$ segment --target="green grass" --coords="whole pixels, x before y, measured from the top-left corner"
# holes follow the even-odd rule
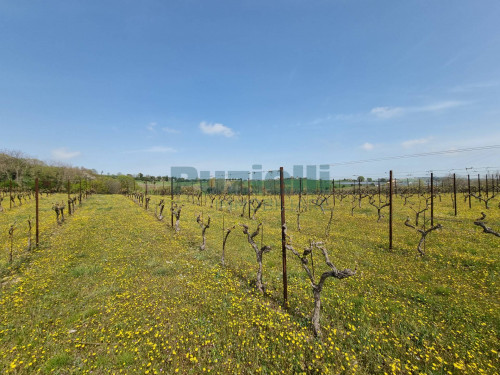
[[[302,250],[310,239],[322,239],[330,253],[330,259],[339,268],[357,266],[357,275],[344,280],[327,280],[322,296],[322,340],[314,339],[309,320],[312,304],[311,288],[298,261],[288,253],[289,310],[282,311],[281,247],[279,210],[272,198],[266,211],[259,211],[255,221],[239,217],[241,210],[233,208],[233,213],[194,205],[185,197],[176,197],[183,205],[180,234],[173,235],[168,214],[162,223],[153,218],[154,204],[160,197],[152,197],[149,212],[122,196],[92,196],[62,225],[58,226],[49,207],[44,228],[44,246],[28,255],[20,246],[16,254],[17,267],[5,266],[0,296],[0,373],[30,374],[35,373],[146,373],[244,373],[434,373],[432,374],[497,372],[500,325],[498,238],[482,233],[472,222],[484,208],[475,203],[472,210],[461,204],[458,219],[450,215],[449,198],[436,206],[436,218],[445,228],[428,236],[424,259],[416,255],[418,235],[402,224],[411,211],[396,198],[394,229],[394,250],[387,250],[387,216],[378,224],[376,213],[366,202],[350,216],[350,198],[336,204],[330,237],[323,237],[328,216],[312,205],[301,216],[302,232],[297,232],[292,207],[296,205],[296,197],[287,201],[289,233],[296,248]],[[264,280],[268,294],[262,297],[254,290],[256,266],[255,255],[238,226],[228,237],[225,268],[220,265],[223,214],[226,226],[244,222],[254,229],[260,220],[264,226],[263,243],[272,245],[272,251],[264,256]],[[207,233],[207,250],[200,252],[201,230],[194,219],[199,211],[213,218]],[[18,207],[0,220],[4,229],[12,219],[26,217],[32,208]],[[499,209],[489,209],[487,220],[489,226],[500,229]],[[314,254],[316,273],[324,270],[320,255]],[[16,241],[24,242],[20,231]]]

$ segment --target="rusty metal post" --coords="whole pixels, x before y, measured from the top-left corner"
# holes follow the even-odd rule
[[[248,217],[250,220],[251,216],[250,202],[251,198],[251,192],[250,177],[248,177]]]
[[[10,209],[12,209],[12,180],[10,180],[9,183],[9,197],[10,205]]]
[[[173,178],[172,176],[170,177],[171,181],[171,190],[170,188],[171,192],[171,227],[175,226],[173,224]]]
[[[36,247],[40,246],[39,245],[39,181],[38,176],[35,180],[35,192],[36,212],[35,216],[36,224],[36,228],[35,232],[36,242]]]
[[[457,208],[456,191],[456,175],[454,172],[453,177],[453,182],[454,198],[454,204],[455,216],[457,216]]]
[[[430,182],[431,201],[431,226],[433,226],[434,212],[434,187],[433,174],[431,171]]]
[[[489,194],[488,189],[488,176],[486,172],[485,179],[485,189],[486,197],[487,199]]]
[[[144,198],[145,202],[145,208],[147,211],[148,207],[148,202],[147,198],[148,190],[148,185],[146,180],[145,185],[145,194]]]
[[[361,193],[361,180],[358,176],[358,186],[359,200],[361,204],[361,198],[362,200]]]
[[[81,205],[82,199],[82,181],[80,177],[79,186],[79,205]],[[128,184],[127,185],[128,187]]]
[[[302,188],[302,177],[300,177],[299,180],[299,197],[298,210],[300,214],[301,211],[301,204]]]
[[[478,196],[481,196],[481,185],[480,174],[478,174]]]
[[[378,187],[378,192],[379,204],[381,200],[381,194],[380,183],[380,179],[379,177],[377,181]]]
[[[283,282],[283,288],[284,308],[286,309],[288,306],[287,279],[286,253],[286,248],[285,223],[286,223],[285,218],[285,205],[284,188],[283,167],[280,167],[280,188],[281,208],[282,244],[282,250]]]
[[[470,179],[470,175],[468,175],[468,195],[469,205],[469,209],[471,209],[471,194]]]
[[[394,171],[390,170],[389,183],[389,233],[389,250],[392,250],[393,246],[393,194],[393,172]]]
[[[333,203],[334,208],[335,206],[335,181],[336,180],[332,179],[332,189]]]
[[[67,185],[68,202],[68,214],[71,215],[72,213],[71,209],[71,205],[70,188],[70,181],[68,178]]]

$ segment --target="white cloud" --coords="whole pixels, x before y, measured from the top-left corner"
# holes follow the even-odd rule
[[[445,110],[462,106],[466,104],[465,102],[457,101],[443,101],[424,106],[404,107],[376,107],[371,110],[370,114],[382,119],[387,119],[408,114],[421,113],[437,112]]]
[[[374,115],[377,117],[385,119],[391,118],[400,115],[406,111],[403,108],[399,107],[374,107],[370,112],[370,114]]]
[[[156,153],[172,153],[176,152],[176,150],[170,147],[158,146],[154,146],[147,149],[141,150],[139,150],[143,152]]]
[[[166,133],[173,134],[177,134],[181,132],[179,130],[167,127],[163,127],[162,130]]]
[[[147,127],[148,130],[154,132],[155,130],[155,126],[156,128],[157,124],[156,122],[151,122]]]
[[[413,109],[409,108],[415,112],[433,112],[458,107],[464,105],[464,103],[463,102],[455,101],[446,101],[420,107],[414,107]]]
[[[199,126],[199,127],[203,133],[211,135],[222,135],[226,137],[232,137],[236,134],[234,132],[231,128],[224,126],[226,125],[216,123],[214,124],[209,124],[205,122],[201,122]]]
[[[500,83],[495,81],[490,81],[492,82],[480,82],[468,84],[459,85],[452,88],[449,91],[453,93],[462,93],[484,89],[486,89],[494,87],[499,86]]]
[[[419,145],[427,143],[433,139],[433,137],[432,136],[428,136],[430,137],[416,139],[408,140],[401,143],[401,144],[404,148],[408,148],[412,147],[416,145]]]
[[[82,154],[78,151],[69,151],[68,149],[63,147],[64,148],[61,148],[55,149],[51,151],[52,157],[57,160],[66,160],[74,158]]]
[[[373,150],[374,146],[375,147],[372,143],[366,142],[360,147],[363,149],[367,151]]]

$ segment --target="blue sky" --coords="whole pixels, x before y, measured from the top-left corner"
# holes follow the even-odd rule
[[[233,1],[14,1],[0,1],[0,148],[19,150],[45,161],[56,161],[113,173],[170,174],[170,166],[190,165],[200,170],[250,170],[253,164],[262,164],[264,169],[286,168],[291,171],[293,164],[324,164],[408,154],[500,144],[500,2],[496,1]],[[500,169],[500,148],[480,151],[332,167],[331,177],[348,177],[354,174],[382,175],[392,167],[400,176],[434,170],[443,172],[467,167]]]

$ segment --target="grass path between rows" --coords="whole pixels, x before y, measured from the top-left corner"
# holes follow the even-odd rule
[[[11,374],[54,373],[184,373],[282,373],[355,371],[358,367],[355,354],[342,352],[327,335],[325,345],[311,338],[308,321],[301,322],[282,312],[268,301],[251,293],[245,282],[231,275],[212,262],[197,258],[198,249],[186,247],[186,242],[172,234],[171,230],[122,196],[94,196],[50,238],[46,248],[40,249],[0,291],[0,373]]]

